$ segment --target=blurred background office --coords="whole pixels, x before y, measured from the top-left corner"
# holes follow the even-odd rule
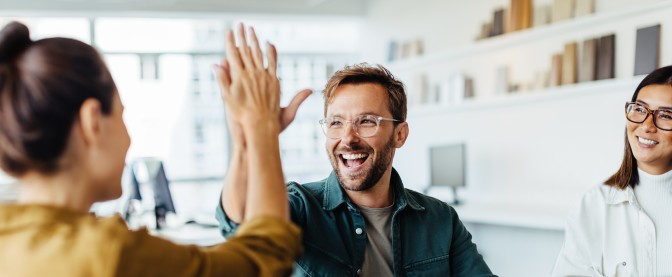
[[[222,58],[224,31],[242,20],[255,27],[261,38],[277,44],[284,104],[300,89],[311,88],[316,92],[300,109],[296,120],[280,137],[286,180],[305,182],[326,178],[331,169],[324,148],[325,139],[317,122],[323,114],[321,91],[330,74],[348,64],[363,62],[384,64],[406,84],[409,96],[410,136],[405,146],[397,151],[394,164],[408,188],[424,192],[448,202],[455,201],[454,186],[461,203],[455,206],[492,270],[501,276],[549,276],[562,242],[564,217],[588,187],[600,183],[618,168],[622,153],[624,125],[623,108],[642,76],[657,66],[672,64],[672,52],[666,50],[672,41],[672,0],[481,0],[475,1],[437,0],[415,1],[393,0],[64,0],[0,0],[0,25],[15,19],[29,25],[34,39],[53,36],[73,37],[96,46],[103,54],[118,85],[126,110],[124,116],[133,142],[127,158],[129,164],[150,158],[162,161],[169,182],[175,210],[185,218],[213,216],[227,166],[229,146],[223,107],[210,66]],[[17,185],[4,175],[0,180],[0,202],[15,200]],[[442,183],[434,173],[459,166],[459,178],[448,177],[449,183]],[[432,150],[458,145],[458,157],[432,154]],[[107,214],[118,210],[118,203],[96,206],[97,213]],[[138,182],[149,182],[139,169]]]

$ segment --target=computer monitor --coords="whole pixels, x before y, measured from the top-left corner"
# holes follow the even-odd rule
[[[156,161],[152,163],[147,163],[150,179],[152,176],[152,186],[154,194],[156,225],[156,229],[161,229],[165,224],[165,220],[166,216],[169,212],[176,213],[169,186],[169,181],[166,175],[162,161]]]
[[[142,201],[142,196],[140,190],[140,185],[138,181],[136,171],[132,163],[125,166],[124,171],[122,177],[122,184],[123,192],[121,200],[122,202],[122,207],[121,212],[126,222],[129,222],[131,217],[133,213],[137,212],[133,202],[134,200],[138,201]]]
[[[464,143],[457,143],[455,144],[443,145],[430,147],[430,166],[431,174],[430,186],[426,189],[427,191],[432,187],[449,187],[452,189],[454,198],[452,204],[456,205],[460,203],[460,202],[457,196],[457,188],[466,186],[465,178],[466,172],[466,151]]]

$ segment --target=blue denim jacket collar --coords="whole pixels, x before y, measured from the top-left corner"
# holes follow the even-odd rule
[[[347,204],[349,206],[353,206],[349,199],[343,190],[334,171],[330,175],[324,183],[324,191],[325,193],[322,205],[324,210],[331,211],[337,208],[343,204]],[[425,207],[421,206],[412,195],[408,194],[404,188],[403,184],[399,175],[396,170],[392,168],[390,184],[393,188],[395,192],[395,211],[403,210],[407,206],[418,211],[424,211]]]

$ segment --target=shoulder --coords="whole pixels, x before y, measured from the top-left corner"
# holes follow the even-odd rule
[[[448,215],[452,216],[456,214],[454,208],[449,205],[445,202],[436,198],[405,188],[404,189],[409,206],[413,207],[415,204],[416,210],[421,210],[431,215],[434,214],[438,214],[444,217]]]
[[[572,208],[568,215],[567,221],[569,223],[573,222],[580,225],[585,225],[584,223],[589,221],[596,222],[605,216],[610,203],[614,197],[624,192],[614,187],[603,184],[598,184],[592,186],[586,190],[579,202]]]
[[[615,194],[622,193],[622,191],[615,187],[604,184],[597,184],[589,187],[583,195],[580,202],[579,207],[588,207],[605,206],[609,199],[613,198]]]
[[[128,228],[124,220],[120,216],[116,215],[115,216],[99,218],[92,216],[85,217],[78,220],[75,226],[77,234],[78,232],[79,241],[83,243],[91,243],[103,241],[107,244],[121,243],[124,239],[127,236],[131,233]]]
[[[320,200],[324,197],[325,191],[325,187],[326,179],[318,181],[304,184],[300,184],[296,182],[291,182],[287,183],[287,189],[290,196],[299,197],[303,199],[308,198],[315,198]]]

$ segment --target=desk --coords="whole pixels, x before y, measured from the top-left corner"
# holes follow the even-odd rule
[[[463,190],[460,195],[461,204],[453,206],[461,220],[472,235],[479,251],[495,274],[502,276],[548,276],[553,267],[564,239],[564,226],[568,212],[579,202],[583,193],[581,189],[549,189],[544,187],[537,189],[533,188],[525,190],[516,189],[502,190],[473,191]],[[437,189],[432,191],[434,196],[449,203],[453,200],[451,191]],[[525,261],[525,266],[521,266],[520,261]]]
[[[464,201],[464,204],[453,206],[463,222],[526,228],[535,229],[560,231],[564,230],[564,224],[567,214],[572,207],[569,205],[553,205],[548,203],[544,204],[529,202],[524,202],[515,200],[507,201],[491,202],[475,199]]]
[[[484,192],[464,191],[461,195],[461,205],[451,205],[456,210],[462,222],[469,223],[482,224],[554,231],[563,231],[566,218],[569,212],[580,200],[583,192],[579,190],[575,191],[550,190],[528,191],[521,193],[515,190],[501,190]],[[452,194],[447,190],[437,190],[432,190],[430,195],[448,203],[452,202]]]

